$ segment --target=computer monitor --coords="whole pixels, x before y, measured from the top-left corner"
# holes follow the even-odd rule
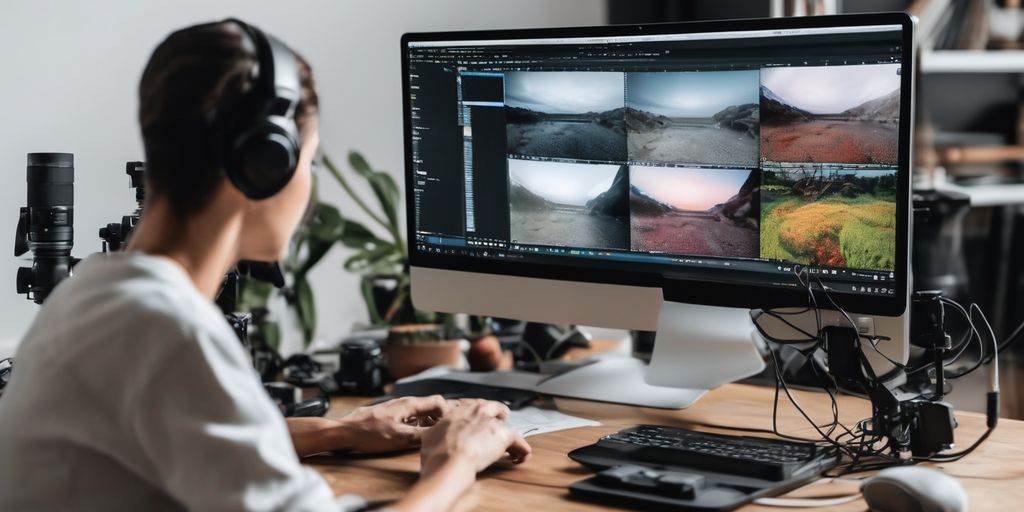
[[[401,41],[404,86],[407,213],[413,301],[418,308],[551,322],[658,331],[653,359],[644,379],[655,386],[709,388],[762,369],[749,310],[819,307],[823,324],[850,325],[840,307],[863,331],[883,338],[867,355],[877,374],[886,375],[907,360],[913,50],[913,19],[902,13],[575,28],[405,34]],[[810,311],[788,317],[808,330],[815,328],[819,317]]]

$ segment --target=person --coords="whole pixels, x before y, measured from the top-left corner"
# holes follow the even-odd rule
[[[57,287],[38,314],[18,349],[16,373],[0,401],[0,510],[347,510],[365,507],[365,501],[350,495],[336,496],[317,472],[301,465],[299,457],[327,451],[387,452],[420,446],[421,476],[403,497],[388,506],[399,511],[449,509],[474,480],[477,472],[506,456],[520,463],[530,456],[530,446],[503,423],[509,409],[495,401],[445,401],[439,397],[397,399],[355,411],[340,419],[284,418],[264,390],[237,337],[213,302],[225,273],[240,260],[273,261],[282,259],[311,196],[311,165],[318,146],[318,101],[310,67],[299,55],[292,55],[300,93],[292,111],[281,114],[295,121],[299,147],[294,173],[271,197],[259,199],[226,169],[238,163],[243,173],[258,173],[267,162],[233,156],[240,147],[224,139],[255,116],[244,113],[272,93],[270,73],[282,73],[288,66],[266,57],[269,37],[236,19],[193,26],[173,33],[156,48],[142,76],[139,91],[139,117],[147,162],[145,212],[125,252],[90,256],[76,267],[74,276]]]

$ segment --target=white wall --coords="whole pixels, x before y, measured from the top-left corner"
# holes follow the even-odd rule
[[[97,228],[130,212],[134,205],[124,172],[124,161],[144,158],[135,120],[137,82],[150,52],[172,29],[235,15],[274,33],[305,56],[313,65],[322,103],[321,148],[339,161],[351,148],[364,152],[370,162],[401,177],[402,155],[399,37],[405,31],[415,31],[603,24],[604,0],[523,0],[505,1],[459,0],[300,0],[291,1],[195,0],[98,1],[4,0],[0,8],[0,94],[4,127],[0,132],[0,252],[9,256],[0,257],[0,358],[12,352],[38,308],[15,293],[16,267],[26,263],[11,256],[18,209],[25,201],[25,153],[43,151],[74,152],[76,168],[75,254],[80,257],[100,249]],[[336,340],[365,315],[354,280],[341,269],[344,253],[337,249],[313,275],[321,320],[317,335]],[[323,187],[323,196],[351,213],[356,206],[343,199],[343,192],[332,184]]]

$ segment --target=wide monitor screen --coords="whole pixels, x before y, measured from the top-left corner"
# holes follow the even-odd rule
[[[804,22],[768,21],[478,33],[411,34],[402,39],[405,78],[408,214],[412,263],[441,268],[642,284],[668,276],[684,282],[750,286],[791,293],[802,286],[793,273],[804,266],[815,282],[860,299],[895,297],[906,293],[910,86],[906,28],[900,19],[867,17],[808,18]]]

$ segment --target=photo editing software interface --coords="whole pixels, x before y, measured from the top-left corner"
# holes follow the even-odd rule
[[[897,189],[902,37],[900,26],[873,26],[589,38],[411,42],[408,47],[415,250],[432,254],[608,269],[667,271],[702,279],[739,275],[762,285],[796,286],[793,269],[800,264],[833,290],[877,296],[894,295],[897,252]]]

